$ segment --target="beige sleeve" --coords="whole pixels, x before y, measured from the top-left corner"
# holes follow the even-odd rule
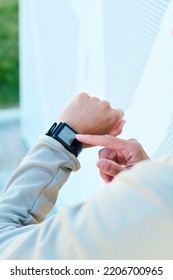
[[[7,259],[124,259],[173,259],[173,162],[157,162],[147,161],[139,163],[133,168],[118,175],[114,181],[104,187],[102,191],[83,203],[63,208],[55,215],[45,219],[47,214],[53,206],[57,198],[58,191],[67,179],[71,171],[77,170],[80,166],[78,160],[68,152],[56,141],[46,136],[42,136],[37,143],[24,159],[7,184],[0,199],[0,259]]]

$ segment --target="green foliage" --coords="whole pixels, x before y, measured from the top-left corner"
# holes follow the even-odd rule
[[[18,50],[18,0],[0,0],[0,107],[5,107],[14,106],[18,105],[19,101],[19,73]]]

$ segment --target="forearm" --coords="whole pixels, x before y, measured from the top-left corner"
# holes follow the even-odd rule
[[[26,225],[40,222],[45,219],[46,216],[55,204],[59,190],[69,177],[71,171],[76,171],[80,166],[78,160],[55,140],[47,136],[41,136],[36,144],[25,157],[19,167],[8,181],[2,193],[0,200],[0,225],[1,229],[4,225],[14,225],[18,227],[22,225]]]

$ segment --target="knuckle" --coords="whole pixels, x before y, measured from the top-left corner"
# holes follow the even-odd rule
[[[107,134],[104,136],[105,140],[105,147],[108,148],[109,148],[110,144],[110,142],[113,140],[110,138],[113,138],[109,135]]]
[[[104,149],[100,149],[98,153],[99,158],[101,158],[105,157],[106,153],[106,148],[102,148]]]
[[[140,143],[135,139],[130,139],[131,145],[132,143],[132,148],[135,149],[135,150],[137,153],[141,151],[142,149],[142,147]]]
[[[109,174],[113,176],[115,176],[117,173],[117,168],[115,164],[110,164],[109,167]]]
[[[122,114],[123,110],[122,112],[120,110],[112,109],[112,115],[114,119],[118,119],[118,120],[122,119],[123,113]]]
[[[102,104],[104,108],[108,108],[109,110],[110,106],[110,103],[106,100],[104,100],[103,99]]]
[[[79,97],[83,99],[88,98],[90,96],[85,92],[83,92],[79,94]]]
[[[99,156],[103,158],[106,158],[111,159],[115,157],[115,151],[111,150],[113,149],[104,148],[102,149],[100,149],[99,152]]]
[[[95,102],[97,102],[101,100],[99,98],[94,96],[93,98],[92,96],[92,100]]]

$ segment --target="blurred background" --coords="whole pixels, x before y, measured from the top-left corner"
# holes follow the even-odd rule
[[[18,0],[0,0],[0,140],[0,191],[7,179],[20,162],[27,150],[27,148],[23,142],[21,135],[20,124],[19,97],[19,28],[18,21],[19,13]]]
[[[18,0],[0,0],[0,87],[1,85],[0,92],[0,104],[1,108],[15,107],[19,105],[19,67],[18,44]]]
[[[172,77],[173,67],[173,0],[142,0],[138,1],[99,0],[19,0],[0,0],[0,140],[0,182],[2,187],[9,175],[18,165],[23,156],[36,140],[40,134],[44,134],[56,119],[63,107],[77,94],[84,91],[92,95],[109,100],[113,107],[119,107],[125,111],[126,124],[122,136],[124,138],[137,138],[153,159],[173,152],[173,81]],[[60,193],[57,209],[63,205],[81,201],[97,193],[103,185],[98,173],[96,166],[98,147],[85,150],[79,157],[82,168],[77,173],[73,174]]]

